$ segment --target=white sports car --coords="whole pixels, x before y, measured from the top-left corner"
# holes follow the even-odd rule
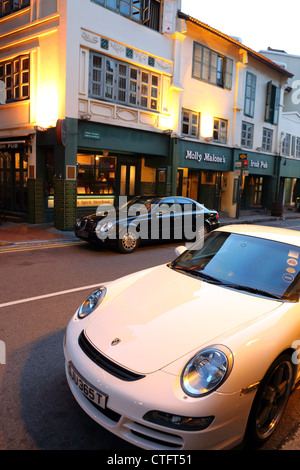
[[[189,250],[185,250],[171,263],[148,269],[102,285],[84,301],[67,327],[64,344],[67,380],[75,398],[88,415],[105,428],[135,445],[145,449],[169,450],[218,449],[233,448],[247,437],[253,438],[259,443],[263,442],[273,433],[283,413],[290,393],[299,376],[300,318],[299,294],[300,236],[299,232],[264,227],[234,225],[217,229],[207,236],[204,243],[198,242]]]

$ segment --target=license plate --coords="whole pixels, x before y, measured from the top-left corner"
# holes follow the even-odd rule
[[[71,378],[74,383],[83,394],[90,400],[105,410],[108,397],[109,396],[105,394],[96,389],[87,382],[78,372],[74,366],[71,361],[68,364],[68,371]]]

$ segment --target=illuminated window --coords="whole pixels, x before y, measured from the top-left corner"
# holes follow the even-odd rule
[[[77,170],[78,194],[105,195],[115,194],[115,181],[116,159],[113,157],[106,157],[102,155],[86,154],[78,154],[77,159]]]
[[[229,90],[232,88],[233,60],[226,57],[198,43],[194,42],[193,64],[192,77]]]
[[[160,8],[161,0],[91,0],[92,2],[103,6],[108,9],[115,11],[117,13],[132,19],[138,22],[143,24],[151,29],[159,31],[160,17]]]
[[[213,140],[217,142],[223,143],[227,143],[228,124],[228,120],[218,118],[214,118],[214,119]]]
[[[21,100],[28,99],[30,96],[30,61],[29,56],[20,56],[8,62],[0,62],[0,81],[3,81],[5,85],[5,96],[6,102],[20,101]]]
[[[160,81],[160,76],[147,70],[141,69],[135,66],[92,52],[90,54],[90,74],[89,95],[94,98],[103,99],[128,105],[136,106],[149,109],[155,111],[159,111]]]
[[[199,134],[199,113],[194,112],[190,110],[184,109],[182,111],[182,134],[185,135],[196,138],[198,138]]]
[[[30,5],[30,0],[0,0],[0,17],[8,15],[13,13],[17,11]]]

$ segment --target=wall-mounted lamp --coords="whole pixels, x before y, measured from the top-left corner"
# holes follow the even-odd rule
[[[90,114],[86,113],[84,114],[83,114],[79,116],[81,120],[89,120],[87,121],[91,120],[92,116]]]

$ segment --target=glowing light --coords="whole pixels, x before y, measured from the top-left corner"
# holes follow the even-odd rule
[[[201,113],[201,136],[205,138],[211,138],[213,135],[213,116],[207,113]]]
[[[59,102],[57,84],[45,81],[46,82],[41,83],[37,94],[36,113],[36,122],[38,126],[46,127],[55,126],[58,118],[58,114]]]

